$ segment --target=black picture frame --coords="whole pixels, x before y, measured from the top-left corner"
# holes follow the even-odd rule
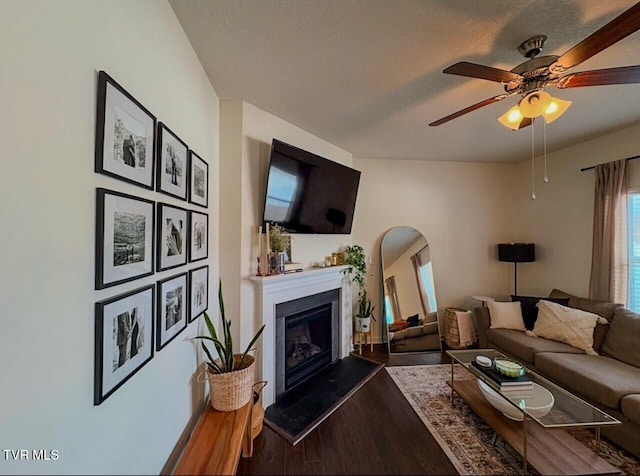
[[[185,265],[187,262],[189,242],[188,241],[188,228],[189,226],[187,209],[159,202],[157,205],[158,220],[157,221],[157,271],[162,271]]]
[[[209,237],[208,214],[191,210],[189,213],[189,261],[194,262],[206,259],[208,258],[208,245]]]
[[[207,265],[193,269],[189,271],[189,297],[190,301],[189,310],[189,321],[190,323],[194,321],[208,309],[208,299],[209,267]]]
[[[189,295],[188,276],[186,272],[158,281],[157,286],[157,303],[156,350],[159,351],[186,329],[188,322]]]
[[[154,274],[155,202],[119,192],[102,188],[96,188],[96,235],[95,258],[95,289],[103,289]]]
[[[94,405],[100,405],[152,359],[154,355],[155,293],[155,285],[151,284],[95,303],[95,339],[94,362]]]
[[[189,202],[208,209],[209,168],[207,161],[205,161],[192,150],[189,150]]]
[[[188,164],[188,145],[183,141],[163,123],[159,121],[158,126],[157,152],[158,162],[156,169],[156,190],[166,194],[186,201],[187,199],[189,162]]]
[[[156,142],[156,117],[110,76],[104,70],[98,73],[98,84],[95,147],[95,172],[103,174],[150,190],[154,189],[154,173]]]

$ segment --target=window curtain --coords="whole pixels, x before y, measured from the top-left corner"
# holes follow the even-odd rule
[[[425,317],[430,312],[428,298],[425,291],[426,287],[421,274],[421,267],[430,262],[430,253],[428,245],[427,245],[411,257],[416,277],[416,282],[424,315]]]
[[[627,224],[627,199],[626,160],[620,160],[599,165],[595,167],[595,188],[592,263],[589,290],[589,298],[626,304],[627,300],[628,275]]]
[[[402,319],[397,293],[395,281],[395,277],[391,276],[385,280],[387,291],[391,305],[391,310],[393,314],[393,318],[394,322],[398,321]]]

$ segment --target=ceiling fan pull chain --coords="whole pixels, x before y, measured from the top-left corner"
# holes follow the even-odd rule
[[[531,162],[532,166],[531,173],[531,199],[536,201],[535,186],[535,166],[534,143],[534,134],[535,118],[533,118],[531,126]]]
[[[549,182],[549,180],[547,172],[547,154],[546,133],[546,120],[543,125],[543,136],[544,158],[544,177],[543,181],[545,184]]]

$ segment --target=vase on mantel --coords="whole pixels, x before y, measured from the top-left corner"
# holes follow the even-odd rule
[[[275,275],[284,274],[285,266],[284,267],[285,261],[285,256],[284,252],[274,252],[270,254],[270,261],[269,259],[270,267],[270,274]]]

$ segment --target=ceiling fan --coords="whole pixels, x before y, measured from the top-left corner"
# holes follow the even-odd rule
[[[640,83],[640,65],[592,70],[566,74],[572,68],[640,29],[640,1],[559,57],[554,55],[539,56],[547,36],[543,35],[535,36],[525,41],[517,49],[527,60],[509,71],[488,66],[462,61],[443,69],[444,73],[486,80],[500,83],[504,86],[505,92],[472,105],[429,124],[429,126],[438,126],[463,115],[518,94],[523,97],[516,106],[499,119],[503,124],[515,130],[531,125],[535,117],[543,115],[549,123],[561,115],[572,102],[566,101],[553,102],[551,97],[544,89],[548,86],[554,86],[560,89],[605,85]]]

